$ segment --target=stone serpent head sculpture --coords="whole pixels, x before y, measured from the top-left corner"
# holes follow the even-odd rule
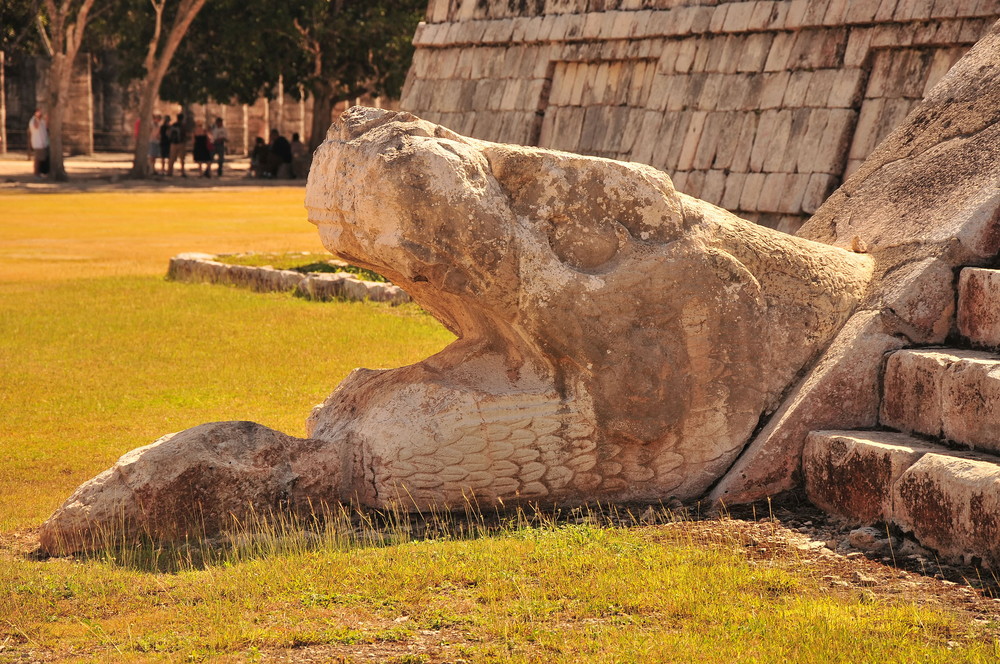
[[[327,248],[346,260],[377,270],[399,285],[459,337],[449,348],[417,365],[381,372],[356,371],[309,420],[312,437],[345,441],[345,471],[351,495],[368,504],[396,498],[396,486],[418,503],[457,504],[467,495],[512,501],[649,501],[700,496],[728,468],[764,414],[775,408],[785,389],[848,318],[870,275],[868,258],[766,229],[675,191],[668,176],[648,166],[469,139],[405,113],[359,108],[349,111],[316,154],[305,205]]]
[[[759,423],[846,321],[872,274],[870,258],[763,228],[675,190],[668,176],[648,166],[470,139],[406,113],[356,107],[345,114],[315,154],[305,204],[327,248],[341,258],[385,274],[459,337],[441,352],[415,365],[384,371],[356,370],[309,417],[309,440],[296,440],[251,424],[199,426],[127,455],[113,468],[81,488],[43,528],[43,544],[56,551],[78,546],[84,526],[132,496],[144,497],[127,514],[153,537],[169,538],[184,530],[183,505],[199,504],[201,525],[219,523],[208,512],[238,511],[241,503],[297,509],[311,501],[354,501],[369,506],[459,507],[472,498],[481,503],[650,501],[701,496],[729,468]],[[180,471],[153,496],[144,467],[185,456],[184,449],[210,450],[216,474],[195,479]],[[237,471],[218,455],[268,459],[273,470]],[[239,486],[238,500],[225,497],[213,485]],[[269,445],[282,451],[261,457]]]

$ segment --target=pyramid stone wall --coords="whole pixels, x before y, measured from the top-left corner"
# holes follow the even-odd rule
[[[533,145],[650,164],[671,174],[678,189],[771,227],[794,232],[967,50],[1000,18],[1000,0],[777,0],[431,0],[426,19],[415,35],[416,52],[400,107],[465,134],[488,140]]]

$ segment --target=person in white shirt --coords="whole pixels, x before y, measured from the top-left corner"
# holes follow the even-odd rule
[[[211,137],[213,145],[214,154],[218,161],[218,176],[221,177],[222,175],[228,137],[227,131],[223,124],[223,119],[217,116],[215,123],[211,129]]]
[[[37,109],[28,124],[29,144],[33,157],[34,175],[40,178],[47,174],[48,169],[47,165],[49,157],[49,135],[46,120],[41,109]]]

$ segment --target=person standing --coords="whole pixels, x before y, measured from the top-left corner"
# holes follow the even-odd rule
[[[169,131],[170,149],[170,157],[168,167],[168,175],[172,176],[174,171],[174,164],[179,159],[181,177],[187,177],[185,170],[185,164],[188,145],[188,136],[184,121],[184,117],[183,113],[179,113],[175,123],[171,126]]]
[[[251,177],[262,178],[268,176],[267,169],[269,148],[262,137],[258,136],[255,140],[255,145],[250,156],[250,168],[246,177]]]
[[[168,162],[170,154],[170,145],[169,134],[171,125],[168,113],[163,115],[162,123],[159,128],[159,138],[160,156],[161,160],[160,165],[160,172],[163,176],[168,174]]]
[[[32,150],[34,174],[36,178],[41,178],[48,174],[49,149],[50,145],[47,123],[42,111],[39,107],[35,112],[28,124],[29,146]]]
[[[292,158],[291,146],[288,139],[280,135],[280,132],[276,129],[272,129],[270,133],[270,141],[268,155],[267,171],[271,178],[290,178]]]
[[[217,173],[220,178],[223,173],[223,165],[225,160],[226,148],[228,140],[228,135],[227,130],[224,126],[222,117],[217,117],[215,123],[211,129],[211,137],[213,145],[214,153],[218,163]]]
[[[292,157],[292,176],[295,178],[307,178],[311,159],[310,158],[307,146],[301,142],[300,137],[298,133],[293,133],[290,145]]]
[[[194,161],[198,164],[199,176],[210,178],[211,168],[214,151],[212,147],[209,135],[199,122],[194,133],[193,150],[193,155]]]

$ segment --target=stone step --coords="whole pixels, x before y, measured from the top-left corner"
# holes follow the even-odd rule
[[[981,451],[1000,453],[1000,356],[988,352],[940,348],[936,349],[908,349],[895,352],[887,360],[883,386],[883,397],[880,409],[880,423],[884,426],[906,432],[944,439]]]
[[[957,321],[959,332],[974,345],[991,348],[1000,348],[1000,270],[977,268],[963,268],[960,273],[958,289],[958,304]]]
[[[968,564],[977,559],[994,569],[1000,568],[1000,466],[993,457],[973,452],[959,452],[897,432],[867,431],[816,431],[808,435],[803,455],[804,482],[808,498],[820,508],[859,524],[890,523],[913,535],[923,546],[933,549],[944,559]]]

